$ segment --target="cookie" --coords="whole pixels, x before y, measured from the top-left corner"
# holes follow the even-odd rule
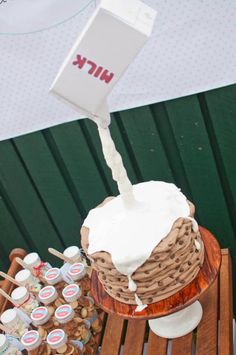
[[[49,329],[53,328],[54,325],[53,320],[49,320],[49,321],[42,325],[42,326],[45,330],[49,330]]]
[[[81,313],[82,318],[86,318],[88,316],[88,312],[86,308],[84,308],[86,307],[82,308]]]
[[[51,317],[54,313],[55,311],[55,308],[52,306],[47,306],[48,311]]]
[[[70,355],[74,353],[75,351],[75,347],[73,345],[69,344],[66,346],[68,347],[67,350],[66,355]]]
[[[61,299],[57,299],[54,304],[55,304],[56,308],[60,307],[63,303],[59,300]]]
[[[67,351],[68,346],[66,344],[57,349],[57,353],[60,354],[68,354]]]
[[[76,301],[72,302],[71,301],[70,306],[73,308],[71,309],[76,309],[78,306],[78,302]]]
[[[39,325],[38,330],[39,334],[42,339],[44,339],[46,332],[44,328],[40,326]]]

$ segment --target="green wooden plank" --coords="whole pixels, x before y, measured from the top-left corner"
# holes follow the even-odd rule
[[[204,117],[204,112],[196,96],[193,96],[172,101],[166,103],[167,111],[170,118],[178,145],[185,167],[186,172],[189,179],[193,197],[193,201],[196,206],[200,223],[212,231],[220,242],[222,246],[230,248],[234,264],[236,265],[236,250],[235,235],[233,230],[232,219],[230,219],[229,209],[227,198],[224,192],[224,188],[222,184],[221,173],[218,168],[218,162],[215,155],[215,146],[212,146],[212,141],[209,130],[209,119],[211,119],[212,111],[209,117]],[[236,312],[236,286],[234,286],[234,307]],[[234,285],[236,285],[236,276],[234,273]],[[220,107],[223,107],[222,101]],[[231,141],[230,147],[233,146]]]
[[[172,174],[173,174],[174,182],[183,192],[187,196],[191,199],[191,190],[189,182],[186,173],[183,160],[182,159],[179,151],[171,124],[169,120],[168,113],[164,104],[165,103],[155,104],[150,106],[154,121],[160,136],[163,148],[164,148]]]
[[[13,208],[12,214],[13,213],[17,212],[18,216],[18,221],[24,229],[25,237],[30,244],[35,246],[36,250],[46,257],[48,255],[47,250],[48,246],[53,246],[56,248],[62,248],[62,245],[50,221],[32,184],[30,177],[25,170],[21,160],[17,154],[11,141],[3,141],[0,145],[0,179],[3,187],[7,193],[9,200],[9,204],[11,204]]]
[[[69,191],[57,164],[46,142],[42,133],[39,132],[15,139],[15,142],[26,168],[30,174],[35,188],[40,196],[44,207],[62,242],[66,246],[74,244],[77,239],[79,242],[79,235],[82,219],[73,199]]]
[[[7,251],[8,245],[8,236],[10,229],[12,233],[12,221],[9,222],[8,215],[8,213],[6,213],[6,208],[3,200],[1,188],[0,189],[0,237],[1,235],[0,242],[0,270],[6,271],[8,267],[9,263],[8,255]],[[7,214],[7,219],[6,217]]]
[[[111,170],[110,169],[107,165],[106,163],[103,155],[101,142],[100,140],[98,131],[97,126],[92,120],[86,119],[82,121],[81,120],[80,125],[86,136],[86,140],[89,147],[92,152],[94,160],[96,160],[96,164],[102,172],[104,176],[103,180],[107,185],[107,191],[108,195],[115,195],[118,193],[117,190],[117,186],[115,182],[112,178]]]
[[[5,273],[8,269],[9,263],[8,255],[5,249],[5,244],[4,239],[2,242],[0,239],[0,270],[4,271]]]
[[[231,219],[234,224],[235,232],[236,234],[236,220],[235,216],[236,208],[236,166],[235,162],[236,140],[236,123],[235,119],[236,115],[236,85],[208,92],[204,94],[203,99],[205,99],[207,113],[210,119],[210,123],[212,144],[214,144],[215,156],[218,166],[218,173],[220,174],[222,186],[226,196],[228,205],[228,209],[231,214]]]
[[[9,264],[9,260],[8,256],[13,248],[22,248],[29,251],[29,246],[13,218],[8,209],[2,196],[0,199],[0,234],[1,236],[0,241],[1,245],[0,246],[0,269],[6,271]]]
[[[160,138],[159,133],[153,120],[153,116],[149,106],[123,111],[120,114],[126,133],[128,141],[129,140],[133,155],[135,155],[136,163],[144,181],[155,180],[163,180],[167,182],[173,182],[173,176],[164,150]]]
[[[199,95],[200,104],[202,105],[202,109],[206,117],[206,123],[217,166],[222,188],[227,204],[227,208],[234,230],[234,234],[229,236],[236,245],[236,242],[236,192],[236,171],[235,160],[236,142],[235,138],[236,134],[236,124],[235,120],[236,112],[236,85],[215,90]],[[233,274],[234,301],[234,309],[236,314],[236,275],[234,272]],[[233,266],[236,267],[236,254],[232,247],[230,249],[232,257]]]
[[[127,151],[127,147],[125,143],[126,141],[126,133],[122,126],[118,122],[122,119],[116,114],[111,114],[111,123],[110,127],[111,135],[114,141],[116,148],[121,155],[123,160],[123,163],[127,171],[127,174],[132,184],[136,184],[136,183],[140,182],[133,166],[131,157],[129,156],[129,152]]]
[[[193,198],[199,218],[199,222],[214,233],[220,241],[222,246],[226,246],[231,247],[235,252],[236,246],[233,237],[233,231],[229,216],[225,199],[220,182],[215,163],[214,158],[205,126],[198,100],[196,96],[192,96],[170,101],[166,103],[167,110],[171,124],[173,129],[180,154],[184,163],[185,169],[191,188]]]
[[[102,201],[108,194],[102,178],[97,168],[97,167],[82,131],[79,122],[74,122],[67,124],[58,126],[49,130],[52,138],[49,143],[53,152],[57,148],[62,160],[59,164],[63,164],[67,172],[66,178],[68,183],[73,189],[74,198],[82,201],[84,208],[83,218],[86,214],[86,213]]]
[[[114,113],[114,116],[116,124],[119,130],[119,132],[122,132],[122,137],[127,154],[129,158],[129,164],[131,165],[135,175],[137,182],[141,182],[143,181],[143,177],[140,169],[135,155],[133,150],[131,142],[129,140],[128,134],[123,122],[121,113],[117,112],[118,113]]]

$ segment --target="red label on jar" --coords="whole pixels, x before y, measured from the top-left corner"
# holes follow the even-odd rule
[[[31,330],[33,331],[28,331],[28,332],[24,334],[21,340],[22,343],[26,345],[28,345],[33,344],[37,342],[39,338],[39,333],[37,331]]]
[[[73,264],[70,269],[69,272],[72,274],[78,274],[83,272],[84,270],[84,265],[81,263],[75,263],[77,264]]]
[[[56,344],[62,340],[65,336],[65,335],[64,331],[59,329],[56,329],[54,330],[48,334],[47,341],[51,344]]]
[[[54,294],[55,290],[54,287],[50,286],[47,286],[43,288],[39,293],[39,297],[42,299],[46,299],[50,297]]]
[[[71,306],[67,305],[62,305],[57,308],[55,312],[55,316],[58,318],[65,318],[69,315],[71,314],[72,310]]]
[[[39,320],[44,318],[48,313],[47,309],[44,307],[39,307],[35,309],[34,309],[31,315],[31,318],[34,320]]]
[[[60,270],[57,268],[53,268],[49,270],[48,271],[45,276],[46,279],[52,280],[56,278],[60,275]]]
[[[79,286],[75,284],[74,284],[67,286],[63,291],[63,296],[67,297],[69,296],[73,296],[77,294],[79,290]]]

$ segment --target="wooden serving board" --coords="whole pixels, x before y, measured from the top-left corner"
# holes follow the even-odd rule
[[[189,284],[180,291],[173,295],[163,300],[156,303],[150,304],[141,312],[135,312],[136,305],[129,305],[118,301],[111,297],[104,289],[97,276],[97,272],[93,270],[91,282],[91,291],[96,303],[105,311],[122,317],[128,319],[132,318],[135,319],[151,319],[161,317],[178,311],[191,304],[199,298],[209,287],[213,283],[217,276],[221,265],[221,249],[216,239],[207,229],[200,227],[201,236],[204,243],[205,249],[204,263],[196,278]]]

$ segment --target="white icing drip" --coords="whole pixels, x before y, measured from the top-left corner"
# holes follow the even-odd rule
[[[131,207],[135,202],[132,189],[132,185],[129,179],[120,154],[119,154],[111,137],[109,128],[103,128],[98,126],[99,135],[101,140],[103,153],[107,164],[112,170],[112,175],[113,179],[117,182],[118,188],[122,198],[126,206],[127,207]]]
[[[192,222],[192,228],[193,232],[197,233],[199,231],[199,227],[197,222],[194,218],[190,217],[188,217]]]
[[[137,288],[137,285],[136,284],[131,277],[131,275],[127,275],[128,279],[128,285],[129,289],[131,292],[135,292]]]
[[[140,312],[147,307],[147,304],[143,304],[141,300],[135,292],[135,299],[137,306],[135,310],[135,312]]]
[[[199,251],[201,248],[201,247],[200,243],[196,240],[195,241],[195,245],[197,250]]]
[[[174,184],[157,181],[152,181],[141,183],[133,186],[133,191],[136,199],[139,203],[137,208],[135,207],[129,209],[125,209],[120,195],[111,200],[101,207],[91,210],[83,224],[90,229],[89,236],[89,241],[88,254],[92,254],[96,252],[103,251],[110,253],[114,265],[121,274],[130,275],[149,258],[153,250],[165,236],[169,233],[174,222],[180,217],[188,217],[190,212],[189,206],[185,197]]]

